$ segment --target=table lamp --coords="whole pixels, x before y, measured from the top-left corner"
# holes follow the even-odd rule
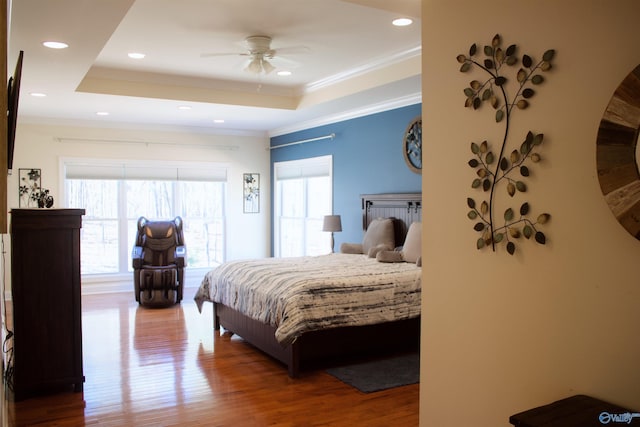
[[[334,232],[338,232],[342,231],[341,223],[341,219],[340,215],[325,215],[324,218],[322,231],[331,232],[331,252],[334,253]]]

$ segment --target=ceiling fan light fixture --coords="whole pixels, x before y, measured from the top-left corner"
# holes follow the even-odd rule
[[[245,69],[245,71],[255,74],[258,74],[262,72],[262,69],[261,60],[257,58],[253,58],[248,64]]]
[[[260,55],[255,55],[246,67],[245,71],[255,74],[263,73],[268,74],[276,68],[272,65]]]
[[[265,60],[262,60],[262,66],[265,73],[268,74],[272,72],[275,68],[271,63]]]

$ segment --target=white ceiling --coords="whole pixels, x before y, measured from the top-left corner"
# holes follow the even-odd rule
[[[9,76],[21,49],[24,53],[18,121],[114,127],[128,126],[242,134],[274,135],[383,109],[420,102],[420,57],[421,51],[420,0],[47,0],[12,0],[11,9],[9,47]],[[288,77],[251,74],[243,70],[248,58],[236,54],[244,51],[244,39],[252,34],[272,36],[272,49],[285,48],[272,62],[279,70],[285,68],[294,73]],[[54,50],[41,46],[44,40],[64,41],[70,45],[68,49]],[[390,20],[404,16],[414,18],[414,24],[408,27],[393,27]],[[135,61],[126,55],[132,51],[146,53],[145,59]],[[202,57],[203,53],[234,53],[233,55]],[[44,99],[30,96],[31,92],[46,93]],[[108,111],[109,116],[96,116],[97,111]],[[181,105],[191,106],[189,111],[178,110]],[[213,119],[225,119],[223,124],[215,124]]]

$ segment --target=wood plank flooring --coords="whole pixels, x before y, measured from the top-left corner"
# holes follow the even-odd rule
[[[367,394],[363,393],[339,381],[322,370],[304,371],[300,378],[292,379],[288,377],[285,367],[246,344],[241,338],[212,331],[212,304],[206,304],[201,315],[192,299],[195,289],[185,289],[185,297],[180,305],[164,309],[148,309],[137,306],[132,293],[93,295],[83,295],[83,344],[85,384],[83,393],[70,391],[13,402],[10,397],[3,397],[2,426],[317,426],[418,426],[419,388],[418,384]]]

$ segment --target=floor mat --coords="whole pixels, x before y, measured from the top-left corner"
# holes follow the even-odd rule
[[[365,393],[373,392],[406,385],[419,383],[419,353],[416,352],[377,360],[343,366],[332,368],[326,370],[329,374]]]

